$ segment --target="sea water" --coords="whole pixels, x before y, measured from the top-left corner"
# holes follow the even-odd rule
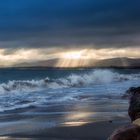
[[[0,69],[0,121],[3,121],[4,116],[11,116],[11,121],[16,119],[14,119],[13,115],[18,115],[23,119],[36,119],[36,123],[39,117],[47,123],[45,123],[48,127],[53,126],[60,125],[77,125],[100,120],[109,120],[113,118],[123,118],[127,117],[128,99],[122,98],[128,88],[133,87],[140,86],[140,69],[54,69],[32,68],[28,69],[22,68],[8,68],[6,69]]]

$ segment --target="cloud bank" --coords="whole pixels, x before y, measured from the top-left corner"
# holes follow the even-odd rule
[[[120,48],[118,49],[114,48],[110,48],[94,49],[86,46],[85,48],[81,49],[82,48],[74,49],[75,48],[67,49],[69,48],[65,49],[51,48],[50,49],[46,48],[35,49],[29,48],[31,49],[17,49],[12,52],[11,50],[9,53],[9,49],[0,49],[0,66],[11,66],[19,63],[26,62],[33,62],[45,60],[56,59],[64,60],[64,62],[69,61],[66,59],[70,59],[74,61],[77,59],[86,60],[86,61],[91,60],[107,59],[112,58],[119,57],[140,58],[140,49],[139,47],[134,49],[135,48]]]
[[[15,48],[22,47],[31,48],[51,47],[55,46],[60,47],[62,46],[69,47],[76,44],[79,48],[82,44],[86,45],[92,44],[95,48],[120,47],[128,47],[139,46],[140,42],[139,37],[140,39],[140,7],[139,9],[140,1],[138,0],[114,0],[116,1],[108,0],[59,0],[11,0],[0,0],[0,48]]]

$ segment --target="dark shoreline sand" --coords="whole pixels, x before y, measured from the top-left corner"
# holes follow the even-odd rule
[[[117,120],[109,121],[104,121],[92,123],[84,124],[86,125],[76,126],[64,126],[49,128],[39,128],[36,125],[32,126],[25,125],[21,126],[21,124],[13,124],[6,127],[1,127],[0,129],[1,135],[0,139],[9,140],[35,140],[33,139],[38,140],[106,140],[111,133],[117,128],[129,124],[129,120],[123,120],[115,119]],[[19,130],[20,128],[20,132]]]

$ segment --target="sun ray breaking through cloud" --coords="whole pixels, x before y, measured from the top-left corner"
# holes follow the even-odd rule
[[[93,60],[107,59],[111,58],[120,57],[139,58],[140,56],[140,49],[139,47],[135,48],[118,48],[120,49],[115,48],[111,48],[97,49],[86,46],[87,47],[83,47],[80,49],[76,49],[73,47],[70,48],[72,49],[65,49],[65,47],[61,47],[63,48],[59,50],[56,48],[42,48],[38,49],[34,48],[30,49],[25,48],[19,49],[16,50],[8,53],[8,49],[0,49],[0,65],[3,66],[10,66],[18,63],[27,62],[34,62],[44,60],[58,59],[56,66],[74,66],[83,65],[84,67],[85,63],[90,66],[90,61]]]

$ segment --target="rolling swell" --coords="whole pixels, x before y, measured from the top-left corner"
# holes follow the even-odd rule
[[[62,88],[79,87],[91,85],[98,84],[104,84],[113,82],[117,82],[127,80],[131,80],[140,79],[140,73],[136,74],[120,74],[116,72],[114,72],[110,70],[94,70],[91,72],[80,74],[72,74],[68,76],[63,78],[51,79],[47,78],[39,80],[13,80],[6,83],[4,83],[0,84],[0,93],[13,92],[22,92],[26,91],[27,92],[31,92],[36,91],[42,89],[55,89]]]

